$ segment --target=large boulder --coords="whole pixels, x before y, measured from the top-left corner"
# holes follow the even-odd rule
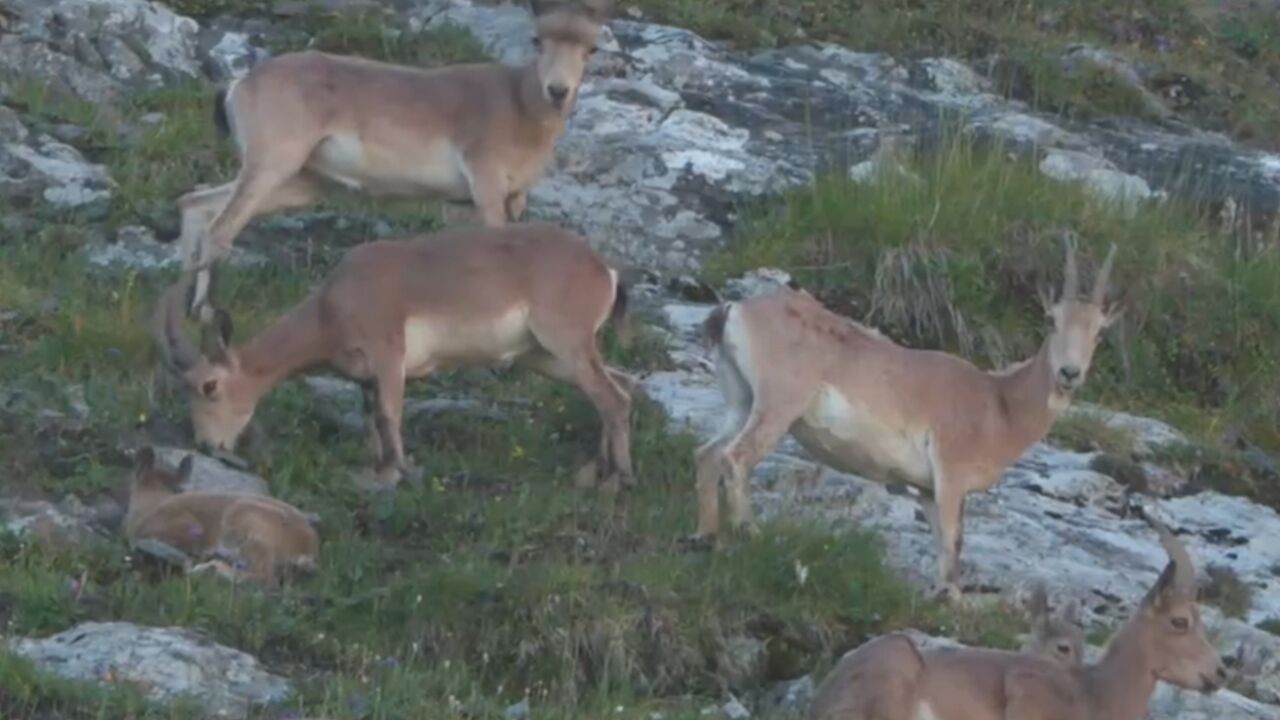
[[[255,658],[243,652],[217,644],[190,629],[150,627],[121,622],[105,623],[86,623],[44,639],[18,638],[9,641],[9,651],[30,661],[39,669],[68,679],[102,683],[128,683],[140,688],[152,700],[163,704],[189,698],[208,718],[246,718],[254,706],[282,702],[292,691],[285,679],[264,670]]]

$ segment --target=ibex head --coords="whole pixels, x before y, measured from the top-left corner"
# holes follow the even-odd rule
[[[1056,615],[1050,610],[1046,587],[1041,583],[1036,583],[1028,602],[1028,610],[1031,616],[1031,632],[1025,651],[1050,660],[1066,668],[1080,667],[1084,661],[1084,634],[1079,615],[1079,606],[1076,600],[1070,599]]]
[[[182,379],[188,391],[196,442],[219,450],[234,451],[237,440],[252,419],[259,394],[245,379],[237,354],[230,344],[233,329],[230,317],[221,309],[213,310],[213,319],[203,324],[202,347],[197,349],[183,331],[182,322],[185,315],[186,297],[191,288],[192,275],[188,274],[161,294],[153,329],[159,354],[165,366]]]
[[[1227,678],[1227,671],[1218,653],[1206,638],[1197,603],[1197,589],[1194,566],[1184,545],[1167,527],[1148,512],[1146,518],[1158,533],[1169,560],[1157,581],[1144,598],[1136,615],[1147,656],[1152,659],[1155,675],[1160,679],[1184,688],[1209,693],[1223,686]]]
[[[533,0],[530,5],[536,20],[536,34],[533,41],[538,52],[537,69],[544,97],[550,105],[560,111],[572,107],[583,79],[589,57],[595,53],[598,36],[602,25],[608,18],[612,5],[608,0],[581,0],[575,3],[564,0]]]
[[[1050,327],[1049,350],[1050,371],[1055,388],[1061,393],[1069,394],[1084,384],[1096,347],[1103,335],[1103,331],[1120,317],[1122,311],[1107,306],[1108,285],[1117,247],[1113,244],[1095,279],[1092,291],[1087,298],[1081,295],[1074,238],[1069,236],[1064,239],[1066,259],[1062,292],[1056,301],[1052,301],[1047,292],[1041,291],[1041,298]]]

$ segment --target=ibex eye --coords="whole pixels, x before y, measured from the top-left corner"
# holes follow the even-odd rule
[[[1187,618],[1178,617],[1171,619],[1171,624],[1173,628],[1179,631],[1186,631],[1189,627],[1189,622]]]

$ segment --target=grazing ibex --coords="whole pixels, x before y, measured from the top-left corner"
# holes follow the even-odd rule
[[[190,274],[164,292],[156,311],[155,329],[162,362],[183,377],[190,391],[192,420],[197,441],[229,452],[253,416],[257,402],[279,382],[313,368],[328,367],[359,383],[363,387],[370,448],[377,459],[372,478],[361,483],[379,489],[395,486],[408,468],[400,434],[406,380],[461,366],[519,364],[582,389],[604,421],[598,470],[610,484],[632,484],[629,431],[631,381],[627,375],[604,365],[596,335],[607,320],[623,321],[627,297],[617,275],[581,236],[548,224],[514,224],[499,228],[457,228],[413,240],[370,242],[351,248],[318,289],[247,343],[230,348],[231,319],[219,309],[205,329],[205,351],[199,352],[182,333],[182,304],[190,283]]]
[[[739,527],[752,525],[748,478],[754,467],[788,430],[819,462],[884,483],[908,482],[925,492],[924,503],[940,549],[939,582],[946,594],[957,597],[963,509],[967,493],[990,488],[1028,447],[1045,436],[1055,418],[1085,380],[1097,344],[1104,329],[1119,315],[1103,305],[1116,247],[1106,256],[1089,299],[1080,298],[1074,242],[1067,240],[1064,286],[1056,304],[1042,294],[1051,329],[1036,356],[1004,370],[986,373],[964,359],[943,352],[905,348],[862,325],[830,312],[806,292],[788,290],[718,306],[705,322],[705,338],[715,353],[717,378],[729,408],[722,432],[697,450],[698,538],[714,536],[719,526],[719,485],[726,482],[732,524]]]
[[[242,165],[234,182],[190,192],[178,200],[182,221],[180,249],[186,270],[200,268],[190,310],[194,312],[208,299],[209,266],[227,254],[239,233],[254,217],[314,203],[327,188],[341,187],[375,196],[415,196],[474,203],[485,226],[500,226],[523,216],[528,192],[548,165],[577,98],[587,63],[612,4],[606,0],[534,0],[536,59],[520,68],[494,62],[421,69],[311,51],[285,54],[263,62],[219,94],[214,116],[220,129],[233,138]]]
[[[1044,656],[971,648],[940,648],[921,652],[906,634],[882,635],[845,655],[819,687],[809,715],[812,720],[1135,720],[1146,718],[1147,707],[1158,680],[1205,693],[1217,691],[1228,677],[1221,659],[1205,636],[1196,601],[1194,569],[1184,545],[1159,522],[1151,518],[1170,560],[1134,613],[1113,636],[1102,658],[1097,663],[1074,668]]]
[[[264,496],[238,493],[199,491],[181,492],[180,487],[190,478],[194,459],[190,454],[184,458],[175,472],[157,467],[154,449],[145,447],[138,451],[124,526],[127,539],[132,547],[160,549],[159,555],[184,565],[189,572],[212,570],[232,580],[244,579],[270,586],[276,585],[286,570],[313,571],[318,560],[319,539],[307,516],[289,504]]]

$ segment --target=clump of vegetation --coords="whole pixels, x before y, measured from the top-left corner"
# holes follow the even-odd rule
[[[1251,606],[1252,590],[1233,569],[1227,566],[1210,564],[1206,569],[1209,580],[1203,591],[1202,598],[1205,603],[1218,607],[1227,617],[1244,618]]]
[[[1273,618],[1271,619],[1265,620],[1258,624],[1257,628],[1275,635],[1280,635],[1280,619]]]
[[[995,368],[1033,354],[1042,340],[1045,321],[1037,290],[1058,285],[1064,235],[1078,236],[1087,273],[1113,242],[1120,248],[1112,282],[1127,310],[1095,359],[1083,397],[1170,420],[1191,432],[1212,436],[1214,427],[1242,427],[1250,437],[1267,438],[1280,421],[1280,375],[1274,340],[1280,332],[1280,251],[1227,233],[1198,207],[1172,202],[1124,207],[1092,195],[1086,188],[1045,178],[1031,160],[1012,159],[998,148],[984,148],[961,136],[906,160],[916,179],[889,173],[875,184],[860,184],[840,176],[820,178],[813,186],[788,193],[780,204],[748,211],[741,227],[744,240],[709,263],[714,276],[723,277],[762,265],[785,268],[836,311],[875,324],[905,344],[956,351]],[[1058,434],[1084,429],[1092,441],[1121,441],[1120,435],[1070,421]]]
[[[1135,452],[1136,440],[1133,430],[1112,427],[1103,416],[1092,412],[1076,410],[1057,419],[1050,432],[1050,440],[1065,448],[1079,452],[1100,452],[1123,457],[1131,456]]]

